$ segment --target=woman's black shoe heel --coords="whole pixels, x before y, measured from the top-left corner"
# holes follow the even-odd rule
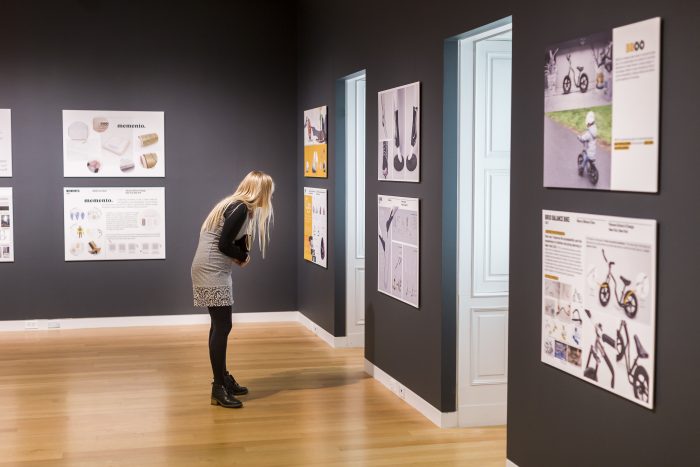
[[[234,396],[246,395],[249,392],[247,387],[240,386],[233,377],[227,370],[226,372],[224,381],[225,383],[225,387],[228,392]]]
[[[211,405],[219,405],[225,408],[242,408],[243,406],[242,402],[229,394],[224,385],[214,384],[212,385],[211,400]]]

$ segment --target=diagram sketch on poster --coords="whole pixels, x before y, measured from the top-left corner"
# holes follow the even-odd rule
[[[415,198],[403,198],[378,195],[378,256],[377,261],[378,267],[377,286],[379,291],[418,308],[419,304],[419,200]]]
[[[378,180],[384,181],[420,182],[420,82],[411,84],[383,91],[378,93]]]
[[[0,177],[12,177],[12,141],[11,118],[11,109],[0,109]]]
[[[304,259],[325,268],[327,267],[328,240],[327,231],[327,220],[328,216],[327,207],[327,190],[323,189],[304,187]]]
[[[14,262],[14,229],[13,206],[13,193],[12,188],[6,187],[0,188],[0,262]]]
[[[161,187],[128,188],[124,187],[64,188],[64,217],[65,261],[135,260],[154,259],[165,259],[165,189]]]

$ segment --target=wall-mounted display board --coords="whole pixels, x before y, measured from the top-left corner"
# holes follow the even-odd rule
[[[420,82],[411,84],[383,91],[378,93],[378,180],[387,181],[420,182]]]
[[[660,17],[602,32],[551,46],[545,52],[544,94],[545,98],[544,135],[544,187],[551,187],[644,192],[658,192],[659,112],[661,46]]]
[[[643,406],[652,409],[654,400],[655,348],[657,223],[653,220],[624,218],[555,211],[543,211],[542,218],[543,279],[542,286],[542,336],[541,361]]]
[[[419,199],[378,195],[378,291],[418,308],[419,300]]]
[[[0,109],[0,177],[12,177],[12,143],[11,120],[11,109]]]
[[[304,259],[311,262],[326,268],[327,266],[328,245],[327,224],[328,215],[327,208],[327,190],[323,189],[304,187]]]
[[[165,259],[165,189],[161,187],[135,188],[95,187],[89,188],[64,188],[64,197],[65,261],[122,260]]]
[[[0,262],[14,262],[14,253],[13,230],[14,226],[13,209],[12,188],[0,188]]]
[[[328,170],[327,144],[328,136],[327,110],[327,105],[313,109],[304,112],[303,130],[304,152],[304,177],[327,178]]]
[[[165,177],[165,147],[164,112],[95,111],[89,110],[63,110],[63,121],[64,177]]]

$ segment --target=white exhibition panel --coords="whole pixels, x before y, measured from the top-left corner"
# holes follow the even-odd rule
[[[126,260],[165,259],[165,189],[161,187],[90,187],[64,188],[64,219],[65,261]]]
[[[14,262],[14,228],[13,205],[13,189],[9,188],[0,188],[0,262]]]
[[[165,177],[165,137],[164,112],[133,111],[63,110],[63,141],[64,177]]]
[[[323,267],[327,269],[328,242],[327,227],[328,212],[327,214],[327,189],[304,187],[304,258],[308,261]]]
[[[11,119],[11,109],[0,109],[0,177],[12,177],[12,142]]]
[[[386,294],[398,300],[419,308],[419,259],[420,253],[419,244],[419,199],[378,195],[378,291]]]
[[[654,18],[550,46],[546,49],[544,107],[544,187],[553,187],[643,192],[658,192],[659,115],[661,48],[661,18]]]
[[[378,181],[420,182],[420,83],[417,82],[383,91],[378,93]]]
[[[542,332],[541,361],[650,409],[654,407],[657,224],[655,220],[625,218],[544,210],[542,214]]]

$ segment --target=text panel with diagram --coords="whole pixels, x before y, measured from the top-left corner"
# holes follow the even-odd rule
[[[656,306],[656,268],[657,224],[654,220],[626,218],[556,211],[542,211],[542,318],[541,361],[650,409],[654,407],[654,381]]]

